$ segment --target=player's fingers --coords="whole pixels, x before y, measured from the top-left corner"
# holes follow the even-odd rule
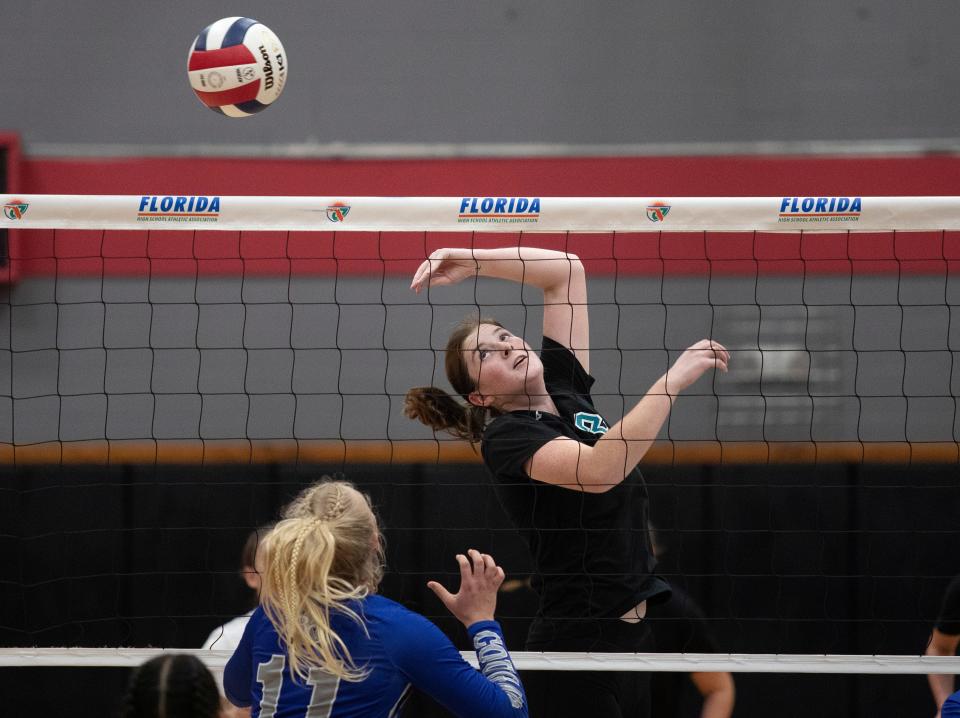
[[[426,584],[428,588],[433,591],[445,606],[449,605],[453,599],[453,595],[442,585],[434,581],[430,581]]]
[[[417,280],[420,284],[427,282],[440,267],[442,262],[431,258],[423,262],[418,269],[416,274]]]
[[[470,549],[468,552],[472,565],[472,570],[474,575],[482,574],[484,569],[484,561],[481,553],[474,549]]]
[[[727,367],[727,361],[720,356],[712,357],[708,362],[708,368],[716,369],[722,371],[726,371]]]
[[[411,281],[411,288],[415,288],[421,282],[424,269],[426,262],[420,264],[415,272]]]
[[[721,345],[719,343],[710,341],[707,345],[697,351],[709,360],[719,362],[721,361],[725,363],[729,360],[729,352]]]
[[[449,251],[445,249],[438,250],[431,254],[427,262],[429,270],[436,271],[442,268],[446,264],[449,259]]]
[[[492,556],[488,554],[482,553],[481,557],[483,564],[483,568],[486,573],[492,572],[497,568],[496,563]]]
[[[460,567],[461,581],[469,579],[472,575],[472,569],[470,561],[464,554],[457,554],[456,559]]]

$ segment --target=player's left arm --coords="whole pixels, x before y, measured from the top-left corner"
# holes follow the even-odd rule
[[[955,656],[960,642],[960,634],[949,634],[934,628],[925,652],[929,656]],[[939,714],[939,710],[945,700],[954,691],[954,676],[950,674],[928,674],[928,682]]]
[[[728,718],[732,715],[735,699],[735,691],[734,682],[731,674],[726,672],[694,672],[690,674],[692,681],[703,698],[703,704],[699,718]]]
[[[502,632],[496,622],[479,622],[470,633],[483,670],[479,672],[466,662],[450,641],[437,627],[422,616],[411,612],[400,622],[393,626],[384,641],[391,661],[409,678],[415,687],[429,695],[453,714],[467,718],[527,718],[528,712],[525,698],[519,678],[503,643]]]

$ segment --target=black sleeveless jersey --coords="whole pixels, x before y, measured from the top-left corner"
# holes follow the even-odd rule
[[[535,411],[514,411],[498,416],[487,425],[482,438],[482,456],[493,477],[499,501],[529,547],[534,563],[533,585],[540,595],[539,620],[615,618],[645,599],[669,596],[669,584],[654,574],[655,566],[647,528],[649,507],[648,493],[640,471],[635,468],[623,481],[604,493],[589,493],[532,480],[524,471],[524,464],[541,446],[558,437],[567,437],[592,446],[609,427],[594,407],[589,389],[594,382],[570,350],[545,336],[541,353],[546,387],[560,414]]]

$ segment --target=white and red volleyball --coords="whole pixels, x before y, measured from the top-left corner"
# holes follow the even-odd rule
[[[206,27],[195,39],[188,55],[188,73],[190,85],[202,103],[212,110],[231,117],[246,117],[261,111],[277,100],[285,85],[288,69],[287,57],[279,38],[268,28],[254,19],[243,17],[227,17],[219,20]]]

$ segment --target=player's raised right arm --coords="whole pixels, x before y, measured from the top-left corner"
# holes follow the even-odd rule
[[[418,268],[411,283],[411,289],[418,293],[425,288],[455,284],[473,276],[482,276],[516,282],[542,289],[544,296],[543,335],[551,338],[573,351],[585,370],[589,373],[589,329],[586,282],[583,264],[576,255],[548,249],[512,246],[492,249],[446,248],[434,251]]]

